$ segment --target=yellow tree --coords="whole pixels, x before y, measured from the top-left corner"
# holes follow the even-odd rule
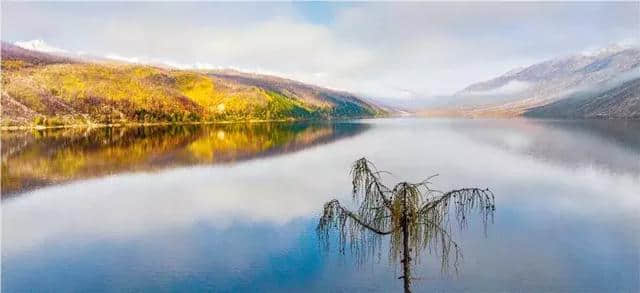
[[[462,257],[461,247],[452,239],[452,226],[450,222],[450,212],[454,212],[456,222],[460,228],[466,228],[469,213],[476,210],[482,221],[486,233],[487,222],[492,221],[495,208],[494,194],[488,189],[464,188],[443,192],[430,188],[432,176],[421,182],[415,183],[401,182],[390,188],[384,184],[381,175],[389,172],[377,170],[373,163],[362,157],[354,163],[351,170],[353,190],[351,194],[360,207],[355,211],[351,211],[343,206],[338,200],[332,200],[326,203],[317,228],[319,238],[328,249],[331,230],[337,230],[340,251],[344,253],[347,243],[361,261],[374,254],[381,248],[384,237],[390,236],[389,257],[392,262],[402,264],[404,292],[410,292],[412,279],[411,266],[425,250],[436,253],[440,259],[442,271],[447,271],[451,266],[457,270],[459,261]]]

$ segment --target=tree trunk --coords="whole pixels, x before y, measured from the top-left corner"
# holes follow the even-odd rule
[[[409,225],[408,216],[407,206],[406,191],[403,199],[403,216],[402,220],[403,244],[403,261],[402,259],[403,268],[404,293],[411,293],[411,266],[411,260],[409,246],[409,230],[408,223]]]

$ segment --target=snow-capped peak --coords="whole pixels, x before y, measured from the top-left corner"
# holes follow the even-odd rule
[[[48,44],[45,41],[38,39],[35,40],[23,41],[17,41],[13,44],[19,47],[21,47],[25,49],[43,52],[48,53],[65,53],[69,52],[63,49],[52,46]]]
[[[527,68],[524,66],[520,66],[515,68],[514,68],[503,74],[503,76],[512,76],[517,74]]]
[[[603,48],[595,49],[588,49],[581,52],[581,55],[587,57],[588,57],[611,54],[635,47],[636,47],[634,43],[622,42],[620,42]]]

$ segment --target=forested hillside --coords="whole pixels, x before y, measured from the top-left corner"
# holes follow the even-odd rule
[[[178,70],[142,65],[127,64],[114,62],[92,62],[27,50],[3,42],[2,47],[2,126],[54,126],[78,124],[178,123],[183,122],[266,120],[293,120],[371,117],[385,114],[385,110],[356,96],[327,89],[295,83],[299,86],[313,90],[303,95],[278,84],[267,85],[255,82],[248,78],[236,79],[203,72]]]

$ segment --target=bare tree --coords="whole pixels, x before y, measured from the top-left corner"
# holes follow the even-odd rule
[[[391,189],[382,183],[382,174],[389,173],[377,170],[373,164],[364,157],[354,162],[351,170],[354,201],[359,203],[358,211],[350,211],[335,199],[325,203],[323,213],[317,228],[318,235],[325,247],[329,248],[330,231],[334,229],[338,231],[339,250],[344,253],[348,241],[350,250],[355,252],[358,260],[363,261],[374,255],[381,247],[383,236],[390,235],[390,261],[402,264],[404,288],[404,292],[410,292],[412,279],[411,270],[412,261],[417,261],[420,255],[426,250],[439,256],[442,271],[446,272],[452,267],[457,271],[462,254],[461,248],[452,238],[452,226],[449,221],[451,210],[455,215],[455,219],[460,229],[467,227],[468,215],[473,211],[477,211],[483,223],[485,234],[488,221],[493,221],[495,206],[493,193],[489,189],[465,188],[443,192],[430,188],[432,176],[419,183],[400,182]]]

